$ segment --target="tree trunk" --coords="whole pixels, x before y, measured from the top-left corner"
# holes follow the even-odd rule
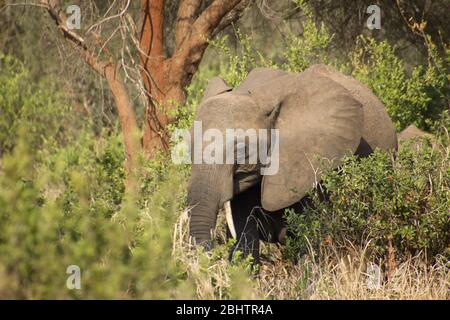
[[[142,70],[141,70],[144,86],[146,91],[147,105],[145,113],[145,120],[143,128],[144,132],[143,137],[143,145],[144,149],[149,155],[153,155],[158,150],[167,148],[167,139],[164,128],[168,122],[163,106],[166,94],[165,71],[167,64],[164,58],[164,44],[163,39],[164,35],[163,31],[164,27],[164,0],[141,0],[141,16],[142,26],[140,42],[141,51],[140,56]]]
[[[175,36],[176,49],[172,57],[168,58],[164,57],[164,0],[141,0],[141,17],[142,25],[140,41],[140,56],[142,77],[147,97],[147,104],[143,129],[143,149],[151,159],[160,150],[168,150],[170,140],[166,130],[167,126],[176,120],[173,115],[175,109],[184,104],[186,100],[186,88],[190,83],[193,76],[198,69],[199,64],[208,45],[208,40],[212,35],[239,18],[239,14],[246,6],[249,0],[216,0],[197,17],[202,0],[180,0]],[[228,14],[227,18],[223,18]]]
[[[203,12],[198,13],[203,0],[179,0],[179,4],[175,34],[176,50],[172,57],[164,58],[164,0],[141,0],[141,13],[142,27],[139,47],[142,79],[146,91],[147,105],[143,129],[144,133],[142,146],[147,154],[152,157],[160,150],[168,150],[169,142],[166,126],[174,122],[173,114],[169,116],[170,111],[186,102],[186,89],[197,69],[208,43],[208,39],[215,33],[221,30],[232,21],[237,20],[246,3],[251,0],[214,0]],[[79,33],[68,28],[66,16],[59,0],[41,0],[40,5],[45,8],[65,37],[88,65],[106,79],[116,104],[122,129],[126,158],[125,166],[129,183],[137,159],[142,148],[137,138],[138,127],[134,110],[123,79],[120,75],[120,63],[115,61],[102,37],[93,31],[87,36],[93,39],[97,46],[87,42]],[[110,57],[105,59],[100,56],[103,51]]]
[[[104,70],[104,74],[114,99],[117,109],[122,130],[125,150],[125,169],[127,173],[127,185],[129,185],[131,180],[133,180],[130,176],[131,173],[141,149],[139,142],[138,133],[139,131],[134,110],[130,101],[126,88],[117,68],[113,64],[105,66]]]

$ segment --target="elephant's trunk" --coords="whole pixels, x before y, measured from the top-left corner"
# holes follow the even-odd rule
[[[211,236],[216,224],[218,211],[225,201],[229,200],[232,196],[232,172],[230,167],[225,165],[218,166],[216,165],[193,165],[192,173],[188,191],[188,201],[191,208],[190,229],[190,234],[194,239],[197,244],[201,244],[209,248],[211,245]]]

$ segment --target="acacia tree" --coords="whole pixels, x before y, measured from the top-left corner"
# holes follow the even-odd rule
[[[144,128],[143,143],[144,149],[151,153],[162,148],[167,148],[168,138],[164,127],[175,120],[166,113],[186,101],[186,88],[197,70],[199,64],[208,45],[208,40],[229,25],[239,19],[244,9],[252,1],[248,0],[215,0],[202,11],[202,0],[180,0],[176,20],[175,31],[175,46],[172,56],[164,58],[164,0],[141,0],[141,11],[142,29],[140,41],[142,70],[145,88],[148,95],[148,111]]]
[[[165,56],[164,47],[168,35],[164,33],[165,0],[140,0],[140,23],[142,28],[138,31],[129,13],[131,0],[124,0],[118,13],[101,18],[83,33],[68,27],[68,19],[59,0],[42,0],[34,4],[46,10],[66,40],[90,68],[105,78],[115,102],[123,135],[126,159],[125,166],[128,174],[132,168],[137,156],[142,149],[151,157],[158,151],[168,149],[168,136],[166,127],[175,120],[171,112],[186,101],[186,89],[196,71],[208,45],[208,40],[239,19],[245,8],[254,0],[179,0],[174,31],[175,47],[171,56]],[[140,76],[139,83],[145,96],[146,106],[142,139],[136,139],[136,134],[141,132],[136,119],[136,115],[124,79],[132,79],[129,74],[129,69],[124,61],[124,56],[133,51],[125,45],[118,49],[110,43],[110,39],[103,36],[100,27],[104,22],[118,19],[118,26],[120,34],[128,33],[137,52],[139,63],[136,67]]]

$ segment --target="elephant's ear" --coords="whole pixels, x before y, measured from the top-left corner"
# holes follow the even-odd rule
[[[287,94],[283,100],[279,102],[279,114],[274,125],[274,129],[279,129],[279,171],[273,175],[264,175],[262,183],[262,205],[265,210],[274,211],[291,205],[303,198],[310,189],[320,180],[323,161],[328,162],[328,166],[337,167],[343,156],[353,154],[359,145],[362,134],[363,113],[361,104],[342,86],[322,75],[301,74],[290,77],[290,81],[279,85],[295,87],[295,91],[289,89]],[[276,156],[276,147],[271,146],[271,159]],[[262,94],[261,101],[271,101]]]
[[[203,101],[204,101],[209,98],[220,94],[226,92],[233,90],[231,89],[233,88],[229,87],[223,79],[219,77],[214,77],[209,80],[207,87],[206,87],[204,92]]]

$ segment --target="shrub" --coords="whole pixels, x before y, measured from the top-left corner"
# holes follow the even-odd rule
[[[137,172],[139,191],[124,193],[123,148],[119,136],[94,137],[88,133],[81,134],[76,142],[60,148],[52,148],[52,153],[30,149],[26,139],[27,135],[22,128],[12,151],[4,155],[0,177],[0,297],[5,298],[159,298],[193,298],[206,296],[211,299],[218,298],[248,297],[253,293],[250,286],[248,294],[236,290],[236,284],[248,280],[248,263],[242,262],[230,267],[226,263],[226,250],[219,248],[209,255],[194,250],[184,243],[175,248],[173,234],[175,224],[185,210],[186,176],[188,171],[175,166],[164,158],[149,162],[143,160]],[[81,290],[70,290],[65,286],[69,275],[65,272],[70,265],[79,266],[81,271]],[[227,279],[212,277],[209,267],[217,262],[217,275]],[[211,280],[211,287],[203,288]]]
[[[261,60],[262,57],[258,51],[252,45],[252,40],[250,36],[244,35],[238,30],[236,30],[236,35],[239,45],[237,52],[233,52],[228,44],[228,37],[225,36],[215,41],[211,41],[211,46],[220,52],[222,59],[219,65],[219,72],[221,77],[226,81],[229,86],[234,87],[238,86],[246,77],[249,71],[256,67],[264,65],[264,61]]]
[[[2,71],[0,75],[0,98],[2,114],[0,140],[3,153],[0,162],[0,298],[156,298],[199,297],[218,298],[249,297],[251,292],[245,293],[237,291],[235,283],[248,282],[248,262],[240,262],[233,266],[226,265],[226,252],[220,247],[211,256],[194,250],[186,244],[175,247],[173,236],[174,227],[185,209],[185,198],[188,167],[174,166],[164,154],[152,161],[141,160],[136,172],[136,189],[125,194],[124,152],[121,135],[114,130],[104,130],[95,136],[91,126],[77,126],[70,114],[71,110],[64,102],[57,88],[34,85],[21,63],[12,57],[2,57]],[[70,265],[79,265],[81,272],[81,290],[69,290],[65,284],[69,276],[66,271]],[[192,111],[187,109],[182,112],[178,126],[185,127],[191,122]],[[212,277],[206,270],[220,259],[217,272],[226,279]],[[211,289],[203,288],[207,280],[211,282]],[[77,135],[70,136],[66,130],[73,130]],[[189,98],[195,103],[195,95]],[[198,275],[198,268],[204,271]]]
[[[414,141],[401,145],[396,159],[378,150],[367,158],[348,157],[338,170],[329,171],[324,175],[322,183],[327,198],[324,202],[317,192],[311,193],[311,203],[303,213],[288,212],[288,227],[295,236],[289,240],[286,253],[291,257],[308,251],[309,245],[318,253],[323,244],[333,244],[340,248],[346,248],[349,243],[363,247],[369,242],[370,255],[375,258],[384,256],[388,247],[393,247],[399,259],[415,255],[422,251],[429,257],[445,256],[450,258],[450,224],[448,208],[450,208],[450,169],[448,145],[440,149],[433,149],[429,141],[423,140],[418,148]]]
[[[333,34],[323,25],[316,25],[308,5],[302,0],[295,1],[305,14],[302,21],[303,31],[302,35],[296,35],[289,31],[286,36],[287,40],[282,50],[281,57],[264,57],[261,53],[252,43],[252,37],[243,34],[238,30],[236,35],[238,40],[239,46],[236,51],[231,50],[226,37],[212,43],[213,47],[219,52],[222,58],[219,68],[220,76],[226,80],[230,86],[235,87],[246,77],[249,71],[256,67],[275,67],[294,72],[301,72],[313,64],[320,63],[328,64],[345,73],[349,73],[367,85],[384,104],[395,125],[399,131],[414,123],[417,127],[429,131],[433,129],[435,123],[442,117],[442,113],[448,109],[448,98],[450,94],[450,81],[448,75],[448,69],[450,65],[450,48],[447,49],[444,55],[440,55],[437,48],[428,36],[427,40],[428,54],[428,64],[415,66],[410,73],[403,61],[397,56],[395,47],[385,41],[378,41],[371,37],[359,36],[353,50],[346,56],[337,56],[332,54]]]
[[[266,57],[254,46],[252,37],[241,33],[241,30],[236,30],[236,36],[239,45],[235,52],[230,47],[227,36],[215,41],[211,41],[212,47],[220,54],[219,71],[221,77],[232,87],[238,86],[252,69],[258,67],[269,67],[281,68],[288,71],[297,72],[303,71],[313,64],[318,63],[335,63],[330,54],[331,43],[333,36],[327,30],[324,25],[316,26],[311,12],[307,4],[301,0],[294,0],[295,4],[305,13],[304,21],[302,21],[303,31],[302,35],[296,35],[292,32],[288,31],[286,45],[281,49],[281,57]],[[281,59],[280,63],[273,62]]]
[[[308,5],[302,0],[294,0],[297,6],[299,6],[304,14],[303,29],[303,33],[301,36],[297,36],[291,33],[287,35],[288,41],[283,55],[286,61],[283,65],[283,69],[294,72],[301,72],[303,71],[313,64],[321,63],[328,64],[331,62],[330,48],[332,43],[333,35],[329,33],[324,24],[317,26],[314,20],[313,15]]]
[[[51,142],[55,140],[64,141],[70,136],[70,131],[75,121],[71,116],[69,105],[62,97],[52,82],[43,80],[37,83],[33,83],[24,65],[18,60],[13,57],[4,55],[0,53],[0,155],[12,149],[20,127],[27,128],[28,141],[33,149],[38,149],[46,142]]]
[[[436,48],[430,41],[429,56],[429,62],[427,66],[420,65],[413,68],[410,77],[407,74],[404,62],[397,57],[394,48],[385,41],[378,42],[373,39],[360,36],[358,40],[354,51],[352,55],[351,66],[353,70],[352,75],[369,86],[385,105],[388,112],[399,131],[413,123],[424,130],[430,130],[435,122],[439,120],[442,114],[448,107],[448,97],[450,93],[450,84],[448,76],[448,63],[436,53]]]

